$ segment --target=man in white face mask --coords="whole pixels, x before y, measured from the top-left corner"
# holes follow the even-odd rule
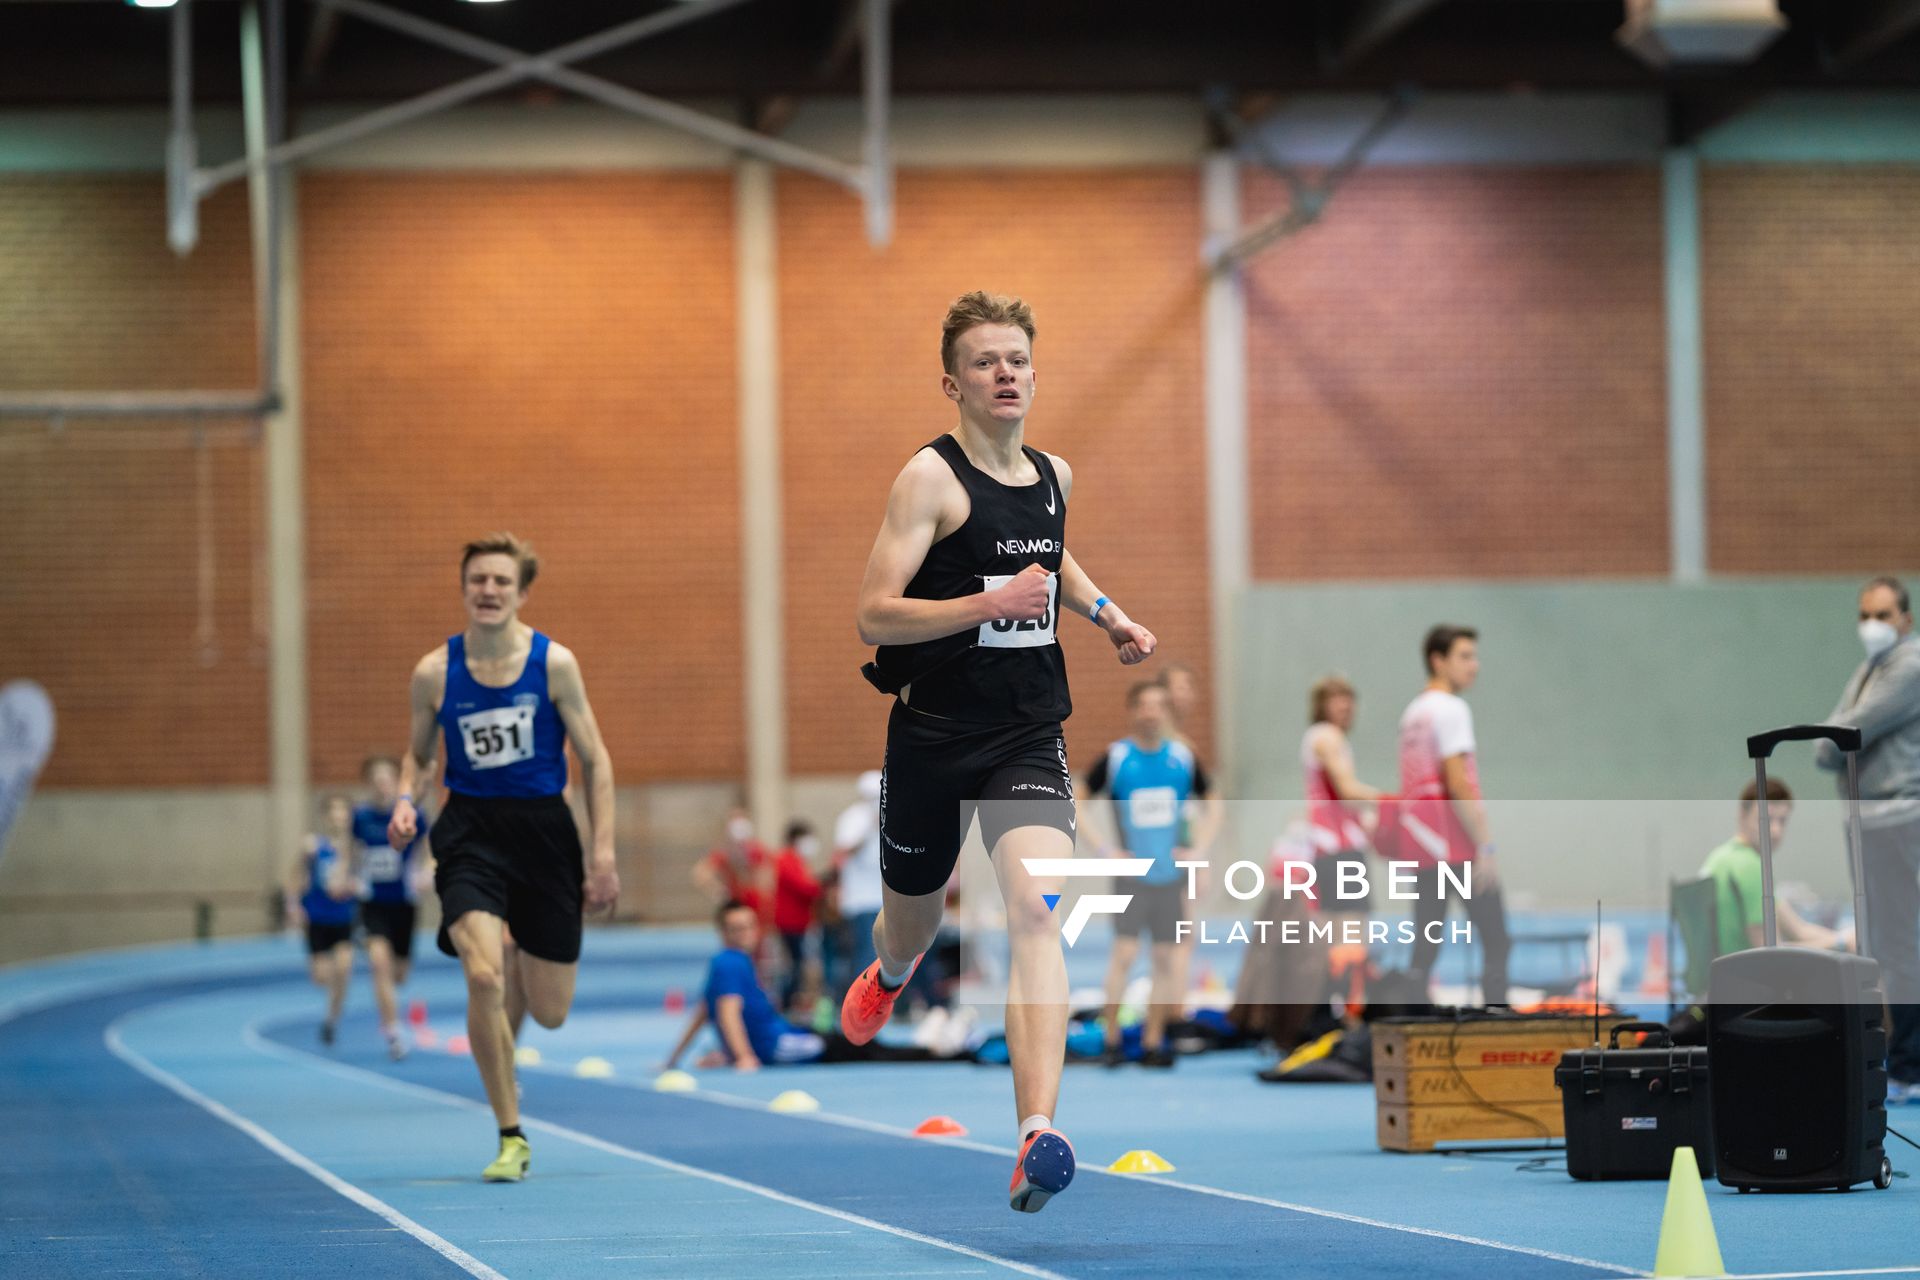
[[[1891,1014],[1888,1102],[1920,1102],[1920,641],[1915,640],[1908,591],[1896,578],[1879,577],[1866,584],[1859,596],[1858,631],[1867,658],[1852,676],[1828,722],[1860,728],[1862,738],[1858,775],[1862,802],[1862,859],[1870,950],[1879,963]],[[1822,769],[1844,770],[1844,757],[1830,742],[1820,742],[1815,756]]]

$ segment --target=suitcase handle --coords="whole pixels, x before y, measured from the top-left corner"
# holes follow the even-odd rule
[[[1859,752],[1862,744],[1861,730],[1847,726],[1806,724],[1786,727],[1748,737],[1747,744],[1750,759],[1769,759],[1774,747],[1783,742],[1826,740],[1832,742],[1843,752]]]
[[[1773,866],[1765,762],[1777,744],[1788,741],[1827,740],[1843,752],[1846,774],[1845,795],[1848,800],[1848,856],[1854,884],[1857,953],[1866,958],[1872,955],[1869,934],[1861,835],[1858,757],[1863,745],[1863,735],[1856,726],[1803,724],[1750,736],[1747,740],[1749,756],[1754,762],[1759,818],[1759,851],[1762,859],[1763,929],[1764,946],[1771,948],[1777,945]]]
[[[1665,1024],[1643,1021],[1630,1021],[1617,1024],[1610,1029],[1608,1040],[1609,1049],[1619,1048],[1619,1038],[1624,1032],[1645,1033],[1658,1036],[1660,1044],[1650,1043],[1644,1047],[1661,1047],[1661,1043],[1671,1048],[1670,1034]]]

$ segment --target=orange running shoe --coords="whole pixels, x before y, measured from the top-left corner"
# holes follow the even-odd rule
[[[916,956],[908,975],[899,988],[887,990],[880,984],[880,961],[876,958],[850,986],[844,999],[841,1014],[841,1032],[852,1044],[863,1045],[870,1042],[891,1017],[896,999],[910,980],[922,957]]]
[[[1010,1184],[1010,1206],[1018,1212],[1037,1213],[1052,1197],[1065,1189],[1072,1181],[1076,1166],[1072,1148],[1065,1136],[1054,1129],[1039,1129],[1030,1135],[1022,1146]]]

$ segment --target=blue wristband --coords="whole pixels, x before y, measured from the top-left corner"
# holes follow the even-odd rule
[[[1090,609],[1088,617],[1097,624],[1099,615],[1103,608],[1112,603],[1110,599],[1104,595],[1097,598]]]

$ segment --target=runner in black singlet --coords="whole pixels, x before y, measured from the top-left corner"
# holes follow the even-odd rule
[[[1087,618],[1107,632],[1122,663],[1139,663],[1154,651],[1156,639],[1101,594],[1065,548],[1065,518],[1074,478],[1063,460],[1024,445],[1024,426],[1035,393],[1032,311],[1019,300],[974,292],[955,301],[942,328],[943,393],[958,406],[958,425],[917,452],[896,479],[862,585],[858,621],[861,638],[879,648],[865,675],[896,701],[889,721],[880,815],[884,905],[873,933],[878,958],[851,986],[842,1008],[842,1031],[857,1044],[870,1040],[889,1018],[896,996],[938,931],[947,883],[966,833],[978,813],[1007,909],[1011,962],[1006,1025],[1022,1144],[1009,1193],[1013,1209],[1034,1213],[1073,1178],[1073,1150],[1052,1124],[1064,1055],[1067,989],[1059,929],[1042,895],[1058,893],[1059,880],[1031,873],[1025,861],[1073,856],[1074,800],[1060,724],[1072,710],[1056,626],[1062,612]]]

